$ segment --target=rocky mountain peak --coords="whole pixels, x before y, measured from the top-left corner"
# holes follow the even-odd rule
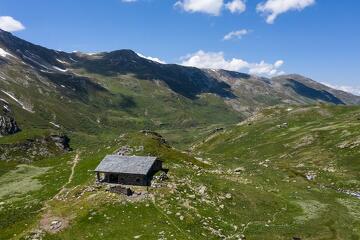
[[[128,49],[121,49],[123,50],[118,50],[110,52],[106,55],[109,57],[122,57],[126,58],[130,60],[134,59],[138,59],[142,57],[137,56],[139,55],[137,54],[132,50]]]

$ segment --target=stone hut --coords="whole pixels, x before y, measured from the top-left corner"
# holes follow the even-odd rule
[[[97,177],[98,182],[104,182],[118,184],[130,185],[149,186],[151,182],[153,176],[157,171],[162,170],[162,162],[155,157],[143,156],[129,156],[111,155],[107,155],[100,163],[95,170]]]

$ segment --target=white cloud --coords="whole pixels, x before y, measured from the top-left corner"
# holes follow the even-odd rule
[[[25,29],[25,26],[19,21],[14,19],[13,17],[9,16],[0,16],[0,29],[5,30],[3,31],[13,32],[23,30]]]
[[[242,0],[233,0],[233,1],[226,3],[225,6],[231,13],[241,13],[245,11],[246,10],[246,6],[244,1]]]
[[[198,12],[209,14],[215,16],[219,16],[224,8],[228,9],[231,13],[241,13],[245,11],[246,9],[246,5],[244,0],[233,0],[226,3],[222,0],[178,0],[175,4],[174,6],[183,9],[184,11],[193,13]]]
[[[313,5],[315,2],[315,0],[266,0],[266,2],[259,3],[257,6],[257,11],[263,13],[266,17],[266,22],[270,24],[274,23],[275,19],[281,14],[291,10],[296,10],[300,11],[309,6]]]
[[[122,2],[126,3],[130,3],[137,2],[137,0],[122,0]]]
[[[360,86],[351,86],[339,85],[335,85],[327,83],[322,82],[322,84],[323,84],[331,88],[340,90],[346,92],[351,93],[355,95],[360,96]]]
[[[281,60],[276,61],[274,64],[270,64],[263,61],[259,63],[250,63],[244,60],[236,58],[229,59],[225,59],[223,52],[205,52],[201,50],[195,53],[191,54],[184,57],[181,65],[187,66],[191,66],[200,68],[217,69],[221,69],[233,71],[246,71],[251,74],[269,76],[273,76],[285,73],[278,69],[285,63]]]
[[[259,62],[261,63],[256,63],[250,64],[249,69],[249,73],[252,74],[258,75],[273,76],[280,75],[284,74],[284,72],[279,70],[279,69],[284,63],[285,62],[281,60],[279,60],[274,63],[274,64],[267,63],[263,61]]]
[[[250,31],[245,29],[240,29],[242,30],[233,31],[227,34],[223,37],[223,40],[232,40],[230,39],[236,38],[240,39],[244,36],[248,34],[249,34]]]
[[[159,63],[164,64],[166,64],[166,62],[159,59],[159,58],[148,56],[146,56],[140,53],[136,53],[137,55],[143,58]]]
[[[280,68],[284,63],[284,61],[283,60],[279,60],[275,62],[274,65],[276,68]]]
[[[180,0],[175,3],[175,7],[179,7],[185,11],[190,12],[200,12],[205,13],[216,16],[220,15],[221,10],[223,6],[223,0]]]

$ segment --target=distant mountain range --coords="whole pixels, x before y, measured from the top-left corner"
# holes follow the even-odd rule
[[[77,53],[69,53],[48,49],[28,42],[0,29],[0,98],[8,103],[7,108],[21,125],[57,128],[92,130],[107,127],[132,127],[136,128],[153,127],[161,127],[170,125],[195,126],[203,123],[234,122],[241,120],[261,108],[281,104],[296,105],[322,103],[345,105],[360,105],[360,97],[331,88],[300,75],[286,75],[269,78],[222,70],[201,69],[173,64],[161,64],[141,57],[132,50],[122,50],[93,54]]]

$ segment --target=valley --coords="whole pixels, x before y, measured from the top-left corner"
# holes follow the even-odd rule
[[[60,52],[32,44],[0,29],[0,134],[0,239],[120,239],[174,239],[360,239],[360,150],[360,97],[327,87],[308,78],[294,74],[268,78],[222,70],[201,69],[171,64],[162,64],[145,59],[130,50],[123,50],[93,54]],[[167,179],[161,180],[157,175],[150,187],[132,187],[135,193],[131,197],[112,193],[103,185],[96,184],[95,168],[106,155],[115,153],[120,149],[127,149],[129,155],[155,156],[162,160],[168,170]]]

